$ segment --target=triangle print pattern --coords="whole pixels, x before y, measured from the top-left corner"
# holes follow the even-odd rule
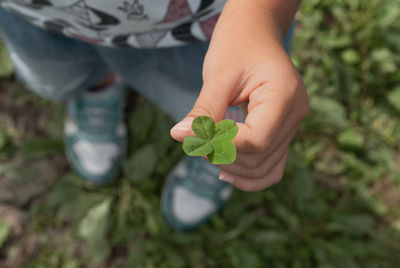
[[[167,32],[168,31],[150,31],[152,32],[148,32],[139,34],[135,34],[135,37],[140,47],[147,48],[151,48],[156,47],[159,42],[163,39]]]
[[[192,13],[190,9],[189,5],[186,0],[171,0],[168,7],[167,11],[163,19],[159,23],[159,24],[172,22],[184,17],[190,16]]]
[[[67,13],[73,14],[77,20],[86,25],[90,25],[91,23],[91,19],[90,17],[88,8],[84,0],[79,0],[81,1],[78,1],[73,4],[66,7],[60,8],[61,9],[65,11]]]
[[[201,27],[204,34],[209,40],[211,37],[216,24],[219,17],[219,13],[218,15],[212,16],[212,17],[200,22]]]

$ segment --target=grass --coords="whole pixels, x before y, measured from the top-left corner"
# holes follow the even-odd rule
[[[209,223],[194,232],[185,233],[173,231],[162,219],[159,209],[159,197],[166,174],[183,155],[180,145],[169,139],[169,129],[173,123],[165,114],[141,97],[133,96],[127,111],[130,141],[129,153],[118,182],[103,188],[89,187],[69,169],[64,156],[61,138],[63,106],[45,101],[24,90],[14,77],[2,45],[1,49],[0,113],[0,266],[19,267],[276,267],[400,267],[400,88],[400,46],[400,4],[398,0],[347,1],[331,0],[304,1],[296,18],[297,27],[293,50],[293,60],[301,73],[309,92],[311,109],[291,147],[289,161],[283,181],[263,192],[247,193],[236,191],[225,209]],[[141,159],[157,159],[144,163]]]

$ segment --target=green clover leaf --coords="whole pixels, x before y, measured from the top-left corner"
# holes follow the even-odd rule
[[[236,158],[236,148],[232,141],[238,132],[238,127],[234,121],[229,119],[220,121],[216,125],[210,117],[204,116],[200,116],[195,118],[192,124],[192,130],[198,136],[196,137],[189,136],[184,139],[183,145],[183,149],[186,154],[190,156],[207,156],[209,160],[212,164],[230,164],[234,162]]]

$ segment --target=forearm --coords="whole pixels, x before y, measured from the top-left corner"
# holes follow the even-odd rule
[[[228,0],[231,2],[241,2],[240,5],[246,5],[251,6],[255,11],[259,10],[258,15],[266,17],[267,20],[272,20],[275,22],[275,26],[279,28],[279,30],[283,36],[286,34],[301,2],[301,0]]]
[[[288,30],[296,12],[300,4],[301,0],[228,0],[222,13],[218,24],[222,24],[220,30],[232,32],[242,30],[249,31],[250,35],[254,29],[254,33],[258,34],[267,33],[267,35],[276,39],[282,41]]]

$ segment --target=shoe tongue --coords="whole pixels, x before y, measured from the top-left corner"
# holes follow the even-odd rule
[[[79,114],[79,117],[78,121],[80,122],[80,128],[84,131],[89,134],[104,134],[112,132],[113,126],[114,119],[113,121],[113,114],[110,110],[114,108],[110,107],[98,107],[90,106],[88,107],[81,107]]]
[[[76,107],[76,112],[80,128],[88,134],[92,134],[96,135],[103,134],[110,134],[116,126],[116,119],[119,118],[118,113],[120,113],[120,105],[119,105],[123,92],[121,88],[121,81],[115,81],[114,83],[101,90],[93,92],[88,91],[84,93],[80,100],[75,103]]]
[[[215,185],[217,181],[218,183],[217,177],[219,172],[219,168],[208,163],[209,162],[204,162],[202,166],[203,171],[202,174],[201,181],[205,183],[211,185]]]
[[[108,100],[113,99],[120,94],[122,93],[117,91],[121,91],[121,81],[122,80],[118,79],[111,84],[95,91],[85,91],[83,94],[82,99],[86,100],[87,101],[95,101]]]
[[[196,192],[200,192],[204,195],[208,195],[213,196],[217,190],[218,191],[221,186],[226,184],[218,179],[219,168],[210,164],[207,160],[201,159],[193,160],[190,170],[189,180],[185,181],[190,184],[190,188],[196,189]]]

